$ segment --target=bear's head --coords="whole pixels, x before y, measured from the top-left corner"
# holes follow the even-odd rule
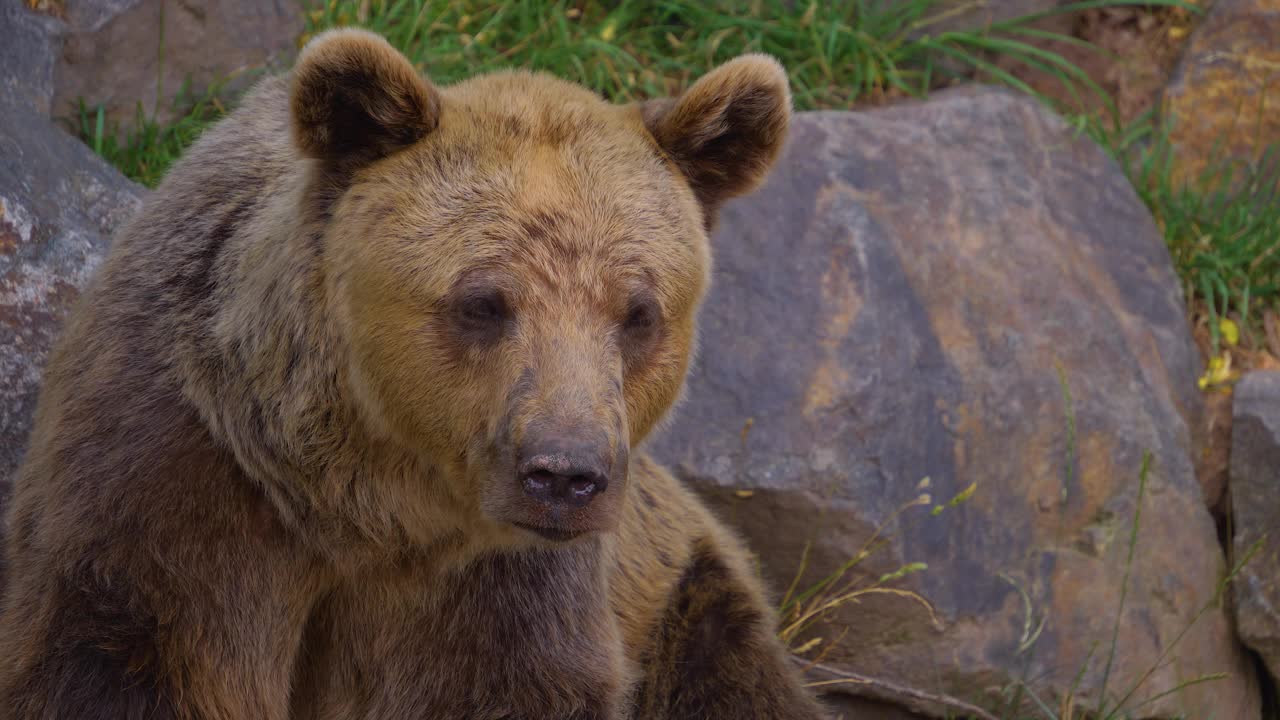
[[[611,104],[579,86],[538,74],[516,71],[484,75],[447,88],[433,86],[380,37],[363,31],[342,29],[319,36],[302,51],[291,82],[293,141],[312,165],[315,210],[329,218],[324,239],[325,294],[335,308],[350,390],[370,431],[431,462],[469,524],[481,524],[513,543],[561,541],[615,527],[628,488],[628,454],[651,431],[679,397],[695,340],[695,314],[710,278],[708,234],[721,203],[756,188],[781,151],[791,113],[787,76],[775,61],[759,54],[740,57],[712,71],[679,97],[629,105]]]

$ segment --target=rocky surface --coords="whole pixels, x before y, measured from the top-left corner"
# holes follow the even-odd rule
[[[44,362],[65,316],[91,272],[103,256],[114,228],[137,210],[143,191],[50,121],[39,101],[48,88],[47,81],[28,73],[43,66],[39,50],[51,47],[56,28],[52,21],[21,9],[14,0],[1,0],[0,33],[4,64],[0,70],[0,499],[7,492],[7,480],[23,451]],[[8,54],[17,48],[18,57],[10,65]]]
[[[865,114],[804,113],[797,118],[785,157],[762,191],[728,206],[715,240],[716,270],[686,400],[652,449],[749,538],[773,587],[788,588],[811,542],[802,588],[847,562],[882,525],[889,542],[855,567],[852,576],[868,583],[910,561],[929,565],[895,584],[929,599],[937,618],[904,596],[864,596],[800,639],[823,638],[826,665],[994,708],[1001,690],[1025,681],[1052,705],[1084,667],[1078,709],[1096,703],[1119,602],[1144,453],[1153,455],[1108,695],[1123,695],[1154,667],[1126,707],[1210,672],[1230,675],[1142,705],[1136,717],[1205,717],[1252,720],[1260,713],[1254,677],[1222,607],[1211,607],[1180,641],[1175,640],[1202,607],[1212,603],[1226,564],[1193,469],[1191,432],[1203,408],[1195,385],[1200,363],[1187,328],[1178,282],[1158,230],[1122,173],[1102,151],[1032,102],[998,91],[961,91]],[[941,718],[949,709],[851,682],[840,687]],[[898,510],[926,492],[940,506],[976,483],[971,499],[935,514],[926,506]]]
[[[8,103],[31,108],[42,113],[48,113],[52,102],[54,61],[58,51],[65,25],[56,18],[46,13],[32,12],[24,7],[24,0],[0,0],[0,103]]]
[[[1230,478],[1234,534],[1234,556],[1242,560],[1256,544],[1256,552],[1234,580],[1233,589],[1238,632],[1243,642],[1257,652],[1273,677],[1280,680],[1280,371],[1248,373],[1235,387]]]
[[[1200,26],[1194,32],[1163,98],[1163,112],[1172,125],[1171,138],[1179,154],[1175,170],[1180,180],[1194,180],[1207,169],[1213,169],[1227,160],[1233,161],[1236,173],[1265,161],[1264,169],[1273,173],[1280,171],[1280,147],[1275,156],[1261,156],[1268,145],[1280,144],[1280,36],[1280,0],[1215,0]]]
[[[73,113],[81,97],[89,107],[104,105],[108,120],[126,127],[133,123],[138,103],[162,122],[172,119],[172,102],[189,79],[192,93],[199,93],[215,82],[240,79],[250,81],[258,69],[286,64],[303,29],[302,3],[294,0],[188,0],[176,2],[161,0],[67,0],[64,14],[68,28],[55,67],[53,109],[59,117]]]

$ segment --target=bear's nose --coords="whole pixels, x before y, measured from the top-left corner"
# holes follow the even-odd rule
[[[602,462],[591,454],[582,452],[555,450],[546,452],[537,452],[519,464],[519,479],[525,493],[536,500],[552,505],[585,506],[608,488],[608,477]]]

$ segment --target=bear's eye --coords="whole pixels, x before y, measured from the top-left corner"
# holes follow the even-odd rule
[[[499,328],[507,319],[509,313],[505,300],[499,292],[488,292],[473,295],[463,298],[457,307],[457,315],[462,325],[468,329],[482,331],[489,331]]]
[[[655,303],[651,300],[645,299],[633,302],[622,327],[627,333],[641,334],[648,333],[658,322],[658,311]]]
[[[621,347],[624,364],[629,371],[641,366],[652,353],[660,336],[660,329],[662,318],[660,306],[652,296],[642,294],[631,301],[621,327]]]

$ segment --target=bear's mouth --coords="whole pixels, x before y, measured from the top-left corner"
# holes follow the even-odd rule
[[[534,533],[545,539],[557,542],[566,542],[574,539],[585,533],[580,531],[558,528],[544,527],[522,522],[515,522],[514,525],[523,529]]]

